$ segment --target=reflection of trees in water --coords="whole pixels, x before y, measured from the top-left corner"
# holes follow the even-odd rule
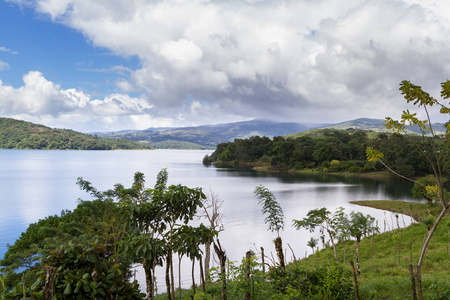
[[[252,166],[238,166],[233,168],[231,167],[216,167],[223,172],[228,172],[233,176],[245,177],[276,178],[282,183],[314,183],[318,184],[323,183],[357,185],[359,186],[358,193],[377,194],[380,192],[388,197],[386,200],[395,200],[412,199],[411,191],[413,184],[405,180],[394,178],[372,178],[353,176],[343,176],[332,174],[323,174],[319,173],[313,174],[293,174],[285,172],[281,173],[269,172],[260,172],[252,170]],[[370,201],[374,199],[366,199]]]

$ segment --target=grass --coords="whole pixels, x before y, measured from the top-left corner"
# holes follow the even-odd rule
[[[435,216],[439,213],[439,206],[429,206],[425,203],[421,203],[390,201],[356,201],[351,203],[405,214],[414,218],[416,222],[405,228],[399,228],[364,238],[361,242],[359,252],[360,256],[361,274],[357,276],[360,299],[384,299],[388,300],[407,299],[412,299],[412,295],[409,265],[415,266],[419,258],[423,242],[427,234],[426,224],[420,223],[423,218],[431,214]],[[423,290],[425,299],[450,299],[450,252],[449,248],[450,222],[450,216],[447,215],[441,222],[433,236],[429,245],[428,254],[424,261],[422,268],[422,274]],[[319,267],[334,263],[333,249],[322,249],[314,254],[294,263],[301,268],[313,270]],[[351,272],[350,260],[355,261],[355,253],[356,243],[352,240],[337,243],[337,249],[339,264],[345,269]],[[202,296],[197,299],[220,299],[220,286],[214,283],[207,288],[209,295]],[[190,299],[191,291],[183,291],[182,299]],[[165,295],[158,295],[157,299],[167,299]],[[241,299],[230,295],[228,299]],[[294,262],[286,267],[292,267]],[[402,219],[398,218],[401,225]]]
[[[360,255],[361,273],[358,278],[361,299],[412,299],[411,284],[409,273],[409,264],[415,266],[419,258],[423,242],[427,233],[427,225],[420,223],[415,223],[407,227],[394,230],[363,239],[360,246]],[[422,267],[422,276],[425,299],[450,299],[450,251],[448,247],[450,228],[450,217],[446,216],[441,222],[433,236],[428,248],[428,256],[425,260]],[[352,203],[405,214],[412,216],[416,220],[421,220],[430,213],[435,216],[439,211],[437,206],[428,207],[428,204],[391,201],[356,201]],[[345,268],[351,269],[349,261],[356,259],[354,254],[356,246],[354,241],[345,241],[337,245],[337,249],[339,261]],[[332,251],[327,251],[323,250],[298,262],[304,267],[312,269],[319,265],[325,264],[333,260]],[[374,249],[374,254],[372,259],[372,245]]]
[[[421,222],[425,217],[430,215],[437,216],[441,210],[441,206],[437,204],[428,205],[424,203],[412,202],[397,201],[385,200],[373,200],[369,201],[351,201],[350,203],[362,206],[366,206],[378,209],[387,210],[392,212],[404,214],[410,216],[416,220],[417,222]]]

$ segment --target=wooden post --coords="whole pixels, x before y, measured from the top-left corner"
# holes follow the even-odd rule
[[[424,300],[423,295],[422,285],[421,276],[421,271],[419,266],[416,266],[416,273],[417,285],[417,289],[418,299],[420,300]]]
[[[245,278],[244,280],[246,288],[244,299],[246,300],[250,300],[251,296],[250,287],[250,267],[251,255],[251,251],[247,251],[246,253],[245,264]]]
[[[359,300],[359,295],[358,286],[357,277],[355,269],[353,260],[350,260],[350,262],[352,269],[353,276],[355,289],[355,299],[358,300]]]
[[[276,252],[279,260],[280,266],[284,271],[285,269],[284,255],[283,252],[282,241],[281,237],[278,236],[274,241]]]
[[[410,263],[409,267],[411,282],[411,286],[412,290],[413,300],[417,300],[416,288],[415,283],[415,278],[413,268],[413,267]]]
[[[263,273],[265,273],[265,262],[264,249],[265,248],[261,247],[261,251],[262,267]]]

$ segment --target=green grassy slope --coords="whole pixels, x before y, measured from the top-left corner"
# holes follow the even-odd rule
[[[126,149],[151,149],[148,146],[122,139],[113,139],[101,138],[92,135],[80,133],[72,130],[62,129],[56,129],[28,122],[7,118],[0,118],[0,148],[5,149],[63,149],[86,150],[103,150]]]
[[[416,266],[424,239],[427,233],[427,227],[422,223],[416,222],[406,228],[398,229],[396,220],[386,219],[386,233],[384,230],[384,224],[378,224],[381,230],[380,234],[362,239],[360,247],[361,274],[358,278],[360,295],[361,299],[412,299],[411,283],[409,272],[409,264]],[[450,216],[442,220],[429,245],[428,256],[425,260],[422,267],[422,276],[425,299],[450,299],[450,252],[449,248]],[[435,215],[438,210],[437,206],[428,209],[426,204],[405,202],[391,201],[359,201],[357,204],[394,211],[400,210],[405,214],[411,213],[419,219],[430,212]],[[303,267],[312,269],[319,265],[333,263],[334,257],[331,249],[324,249],[298,262]],[[346,269],[351,270],[350,260],[355,261],[356,241],[348,241],[337,244],[337,249],[339,261]],[[406,217],[398,216],[399,224],[402,225]]]

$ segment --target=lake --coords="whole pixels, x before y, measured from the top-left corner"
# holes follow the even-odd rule
[[[258,250],[262,245],[267,253],[274,252],[273,240],[277,235],[268,231],[257,200],[253,193],[256,186],[261,184],[270,189],[283,209],[285,217],[285,229],[281,233],[285,247],[289,243],[298,259],[311,251],[306,244],[312,234],[304,230],[297,231],[291,225],[293,219],[302,219],[310,209],[326,207],[331,211],[342,205],[348,214],[353,210],[371,214],[377,218],[381,231],[385,220],[390,229],[395,223],[393,214],[369,208],[352,205],[348,201],[359,200],[411,200],[410,191],[412,184],[398,180],[378,180],[355,177],[345,177],[329,175],[310,175],[263,173],[255,172],[247,168],[221,168],[213,166],[206,167],[202,165],[202,158],[212,151],[188,150],[63,151],[43,150],[0,150],[0,260],[7,249],[6,243],[12,244],[30,224],[49,215],[60,214],[61,210],[76,208],[77,199],[89,200],[90,196],[76,186],[77,176],[89,181],[99,190],[111,189],[115,183],[122,183],[126,188],[132,185],[134,172],[139,171],[145,173],[147,186],[153,188],[157,173],[163,168],[167,168],[169,175],[168,184],[181,184],[191,187],[202,187],[207,195],[212,191],[223,201],[222,211],[225,231],[221,232],[219,238],[230,260],[241,260],[247,250]],[[400,223],[410,224],[410,217],[400,218]],[[287,259],[292,260],[292,252],[287,251]],[[189,273],[182,278],[189,284]],[[164,290],[164,283],[161,278],[160,289]]]

